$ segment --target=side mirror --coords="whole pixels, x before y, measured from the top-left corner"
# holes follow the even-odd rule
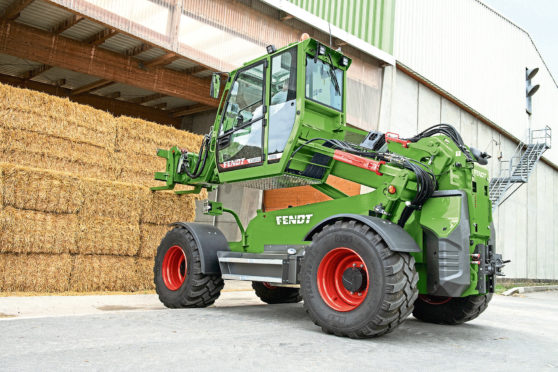
[[[220,85],[220,75],[217,73],[213,73],[212,76],[210,88],[210,97],[216,99],[219,97]]]

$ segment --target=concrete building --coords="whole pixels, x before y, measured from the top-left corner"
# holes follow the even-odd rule
[[[321,41],[340,48],[354,60],[347,76],[348,107],[347,120],[350,125],[368,130],[392,131],[407,136],[441,122],[452,124],[459,130],[467,143],[493,155],[488,166],[494,177],[506,166],[521,142],[529,143],[529,129],[555,128],[558,120],[558,87],[528,33],[477,0],[313,0],[121,0],[0,0],[1,27],[0,42],[0,81],[62,95],[120,114],[134,115],[205,134],[213,123],[216,103],[207,96],[211,71],[229,71],[264,53],[266,45],[273,44],[279,47],[298,40],[303,31]],[[512,261],[506,268],[507,275],[514,278],[558,279],[558,230],[553,227],[558,217],[558,150],[551,147],[537,164],[528,182],[515,192],[494,210],[499,252]],[[241,218],[246,223],[257,208],[265,207],[265,196],[261,191],[230,185],[223,186],[209,196],[240,212]],[[540,68],[532,83],[541,87],[531,98],[532,114],[526,112],[526,69]],[[238,234],[234,221],[225,215],[216,220],[201,216],[200,220],[216,224],[231,238]],[[58,53],[63,47],[73,52]]]

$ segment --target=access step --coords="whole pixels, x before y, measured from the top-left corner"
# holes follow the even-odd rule
[[[218,251],[217,255],[223,279],[266,282],[280,284],[299,284],[299,274],[301,262],[305,250],[297,246],[284,249],[265,251],[259,254],[253,253],[222,251]]]

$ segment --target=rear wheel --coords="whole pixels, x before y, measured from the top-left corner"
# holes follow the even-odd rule
[[[444,297],[424,295],[420,295],[415,302],[414,307],[413,316],[418,319],[425,322],[440,324],[453,325],[461,324],[477,318],[487,307],[492,297],[492,293],[484,295],[462,297]]]
[[[366,225],[355,221],[338,221],[333,224],[325,226],[318,234],[314,235],[312,243],[305,253],[301,278],[301,293],[304,299],[304,307],[315,324],[321,327],[324,332],[354,338],[366,338],[378,336],[391,332],[408,317],[412,310],[417,294],[417,286],[418,276],[414,267],[414,259],[409,254],[390,251],[382,238]]]
[[[302,299],[298,288],[281,287],[275,286],[265,282],[252,282],[252,287],[255,291],[256,295],[264,302],[269,304],[292,303],[299,303]]]
[[[205,307],[213,304],[219,296],[224,284],[220,275],[207,275],[202,273],[199,249],[192,235],[186,229],[178,227],[168,232],[158,248],[154,268],[154,280],[157,294],[164,305],[170,308]]]

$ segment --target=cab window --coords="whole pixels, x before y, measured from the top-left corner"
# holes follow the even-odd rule
[[[263,133],[265,82],[265,66],[262,62],[239,72],[231,87],[225,112],[219,132],[218,145],[218,162],[220,170],[228,170],[240,167],[262,164],[263,156]]]
[[[342,112],[343,82],[343,71],[333,67],[329,64],[319,59],[315,61],[314,57],[307,56],[306,63],[306,98]]]

